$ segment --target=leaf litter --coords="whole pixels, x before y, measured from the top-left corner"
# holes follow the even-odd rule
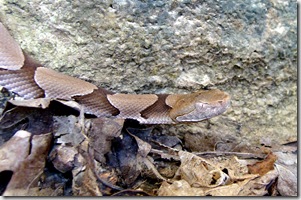
[[[153,126],[140,125],[133,121],[104,118],[93,118],[80,114],[80,108],[75,112],[69,112],[65,105],[58,103],[53,106],[54,102],[50,102],[49,107],[44,109],[22,107],[22,105],[7,107],[2,115],[0,123],[0,189],[1,195],[8,196],[148,196],[297,196],[297,190],[297,149],[296,145],[287,144],[262,147],[253,147],[248,149],[244,144],[241,152],[238,145],[232,144],[236,151],[229,151],[226,145],[222,148],[218,147],[215,151],[207,151],[205,143],[201,145],[202,151],[192,152],[186,144],[193,145],[198,149],[190,134],[181,139],[177,136],[166,134]],[[42,102],[36,101],[30,103],[40,106]],[[213,140],[209,147],[217,147]]]

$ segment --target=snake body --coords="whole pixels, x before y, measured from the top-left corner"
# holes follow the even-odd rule
[[[97,117],[113,117],[125,119],[134,119],[143,124],[173,124],[183,122],[195,122],[210,118],[221,114],[226,111],[230,104],[230,97],[227,93],[217,89],[209,90],[202,90],[188,94],[121,94],[112,92],[96,86],[95,85],[80,79],[66,75],[44,67],[31,59],[25,54],[17,43],[10,35],[6,28],[0,22],[0,85],[15,93],[21,97],[26,101],[41,99],[47,99],[68,102],[72,101],[78,103],[83,109],[85,113],[94,115]]]

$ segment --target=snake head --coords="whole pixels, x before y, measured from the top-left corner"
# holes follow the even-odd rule
[[[172,120],[176,122],[184,122],[193,121],[195,122],[205,120],[221,114],[226,111],[230,104],[230,95],[223,91],[216,89],[211,90],[203,90],[190,94],[178,95],[171,97],[165,102],[172,108],[169,114]]]

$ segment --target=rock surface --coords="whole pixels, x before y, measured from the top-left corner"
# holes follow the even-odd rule
[[[115,92],[136,93],[186,93],[203,88],[218,88],[232,94],[232,107],[224,114],[211,120],[211,129],[206,129],[207,124],[203,122],[187,125],[167,126],[168,131],[177,133],[181,136],[188,134],[203,140],[213,137],[215,141],[240,143],[244,140],[251,144],[259,145],[263,139],[269,139],[270,144],[290,142],[297,139],[297,5],[295,1],[265,1],[257,0],[250,2],[238,0],[224,1],[173,0],[161,1],[148,0],[144,1],[133,0],[81,1],[61,1],[39,0],[34,1],[16,0],[0,0],[0,19],[25,51],[46,66],[73,76],[78,77]],[[193,150],[197,150],[199,145],[195,145]]]

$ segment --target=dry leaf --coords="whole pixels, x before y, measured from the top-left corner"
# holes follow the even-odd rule
[[[139,190],[125,189],[127,190],[123,190],[112,195],[113,196],[122,196],[126,197],[131,196],[135,196],[139,197],[144,196],[153,196],[144,191]]]
[[[10,131],[14,132],[14,133],[21,129],[29,132],[33,134],[33,135],[40,134],[48,133],[52,131],[52,116],[49,111],[48,109],[29,108],[25,107],[15,107],[9,110],[8,110],[2,115],[0,123],[0,128],[3,133],[10,133]]]
[[[177,179],[170,184],[164,181],[158,191],[158,195],[167,196],[234,196],[254,196],[275,195],[275,190],[274,186],[279,175],[276,170],[272,170],[261,176],[257,174],[248,174],[248,169],[246,165],[242,164],[248,162],[241,162],[235,157],[216,157],[206,160],[200,157],[194,155],[188,152],[181,152],[180,150],[179,155],[181,160],[181,164],[176,176],[172,179]],[[223,169],[222,172],[226,174],[227,179],[216,179],[212,174],[219,171],[219,169]],[[220,177],[222,177],[221,172],[219,172]]]
[[[113,142],[112,145],[112,152],[107,153],[107,159],[110,166],[117,168],[119,168],[122,177],[127,185],[129,185],[133,183],[141,173],[141,160],[137,159],[138,147],[136,140],[131,136],[128,133],[124,132],[121,139],[121,137],[116,138]]]
[[[89,143],[90,147],[94,150],[94,155],[96,160],[102,163],[106,163],[105,154],[109,152],[111,149],[111,142],[114,138],[119,136],[121,133],[122,128],[124,121],[125,120],[119,119],[97,118],[95,119],[91,119],[91,128],[87,135],[89,138]]]
[[[28,107],[41,108],[45,109],[45,108],[49,107],[49,105],[51,101],[51,99],[47,98],[38,98],[36,99],[31,99],[15,100],[9,100],[8,102],[16,106]]]
[[[178,180],[180,181],[175,181],[171,184],[170,184],[165,181],[162,182],[161,186],[158,191],[158,196],[204,196],[205,194],[203,190],[199,188],[195,188],[190,186],[190,185],[187,181],[183,180]]]
[[[28,155],[28,154],[30,150],[30,139],[31,133],[22,130],[17,132],[16,132],[13,137],[1,146],[0,147],[0,171],[8,170],[12,170],[13,171],[17,169],[19,167],[20,163],[24,161]]]
[[[98,186],[99,184],[95,175],[93,171],[93,167],[89,166],[92,164],[85,160],[90,158],[85,158],[80,154],[76,155],[76,160],[75,167],[72,171],[73,178],[72,183],[72,187],[73,195],[76,196],[102,196],[102,194]]]
[[[71,115],[67,117],[54,117],[54,136],[57,138],[55,142],[58,144],[62,144],[75,146],[75,147],[85,140],[86,137],[82,134],[82,130],[81,127],[75,125],[78,123],[78,118],[74,116]]]
[[[12,177],[3,195],[5,196],[22,195],[27,195],[29,187],[36,187],[37,181],[39,177],[42,173],[44,168],[46,159],[51,142],[52,138],[52,134],[33,135],[30,141],[31,134],[26,131],[18,131],[10,140],[1,146],[0,153],[0,171],[9,170],[14,172]]]
[[[148,143],[142,140],[138,137],[134,135],[129,132],[128,133],[133,137],[134,137],[137,143],[138,147],[138,154],[143,157],[145,158],[149,153],[151,149],[151,145]]]
[[[272,185],[276,180],[279,174],[278,173],[276,170],[272,170],[261,176],[257,177],[248,182],[241,190],[238,194],[240,196],[261,196],[270,195],[269,192],[269,190]]]
[[[74,160],[77,153],[78,155],[78,151],[72,146],[58,145],[60,146],[56,146],[51,152],[49,157],[53,164],[55,168],[59,171],[63,173],[67,173],[65,172],[70,171],[74,168]]]
[[[161,186],[158,191],[158,196],[263,196],[268,194],[269,185],[275,181],[278,175],[276,171],[272,171],[261,177],[255,177],[246,179],[242,181],[238,181],[237,183],[233,183],[229,185],[223,185],[216,187],[211,188],[205,187],[191,187],[187,181],[183,180],[175,181],[171,184],[166,183],[168,182],[163,182]]]
[[[266,158],[262,161],[260,161],[252,165],[248,165],[249,173],[254,174],[259,174],[261,176],[274,169],[274,164],[277,159],[277,156],[271,153],[269,153]]]
[[[229,176],[223,172],[217,167],[211,163],[209,161],[202,158],[191,153],[183,151],[179,151],[179,156],[181,161],[181,165],[178,170],[177,175],[188,182],[191,186],[196,187],[215,187],[217,186],[226,184],[229,180]]]

